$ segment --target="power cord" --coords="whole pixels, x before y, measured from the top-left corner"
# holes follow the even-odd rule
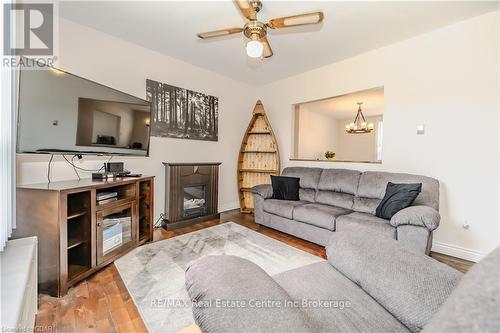
[[[79,175],[78,171],[83,172],[89,173],[98,172],[102,171],[105,168],[103,164],[99,169],[88,169],[80,167],[76,165],[75,166],[74,159],[76,158],[81,159],[84,157],[80,154],[75,154],[74,156],[73,154],[71,160],[67,160],[69,159],[64,155],[62,155],[63,157],[66,161],[73,169],[79,180],[82,178]],[[110,156],[109,160],[108,158],[108,163],[110,162],[113,157],[114,156]]]
[[[157,229],[155,228],[160,228],[162,225],[162,221],[164,220],[165,216],[164,212],[163,214],[162,212],[159,217],[154,224],[154,228]]]
[[[49,159],[48,166],[47,175],[48,183],[50,184],[51,181],[50,176],[51,169],[51,165],[54,155],[55,154],[51,154],[50,161]]]
[[[68,159],[67,159],[65,155],[63,155],[63,157],[66,161],[68,163],[72,166],[73,166],[73,169],[79,181],[81,180],[81,178],[73,162],[73,161],[76,156],[80,159],[82,158],[81,155],[73,155],[73,156],[70,163]]]

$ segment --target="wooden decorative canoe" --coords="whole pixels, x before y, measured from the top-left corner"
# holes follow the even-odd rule
[[[274,133],[265,114],[264,107],[259,99],[256,104],[252,114],[252,118],[243,138],[238,159],[238,185],[241,213],[253,213],[253,197],[250,191],[253,186],[261,184],[271,184],[271,175],[280,175],[280,161],[279,152]]]

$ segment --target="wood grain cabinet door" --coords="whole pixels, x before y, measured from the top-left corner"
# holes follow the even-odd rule
[[[135,199],[126,203],[100,210],[97,214],[96,232],[97,264],[99,265],[111,262],[117,257],[136,246],[137,241],[137,224],[138,220],[137,211],[137,205]]]

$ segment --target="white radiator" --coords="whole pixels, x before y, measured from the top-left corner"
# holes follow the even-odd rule
[[[0,296],[1,304],[1,309],[0,326],[4,332],[33,332],[37,310],[37,286],[38,282],[37,269],[37,237],[26,238],[8,241],[4,251],[0,253],[0,259],[1,267],[0,274],[1,292]]]

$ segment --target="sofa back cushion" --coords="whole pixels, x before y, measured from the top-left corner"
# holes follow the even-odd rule
[[[439,211],[439,183],[436,179],[424,176],[400,173],[378,172],[369,171],[361,174],[357,191],[353,209],[359,211],[367,210],[376,208],[384,196],[388,182],[399,183],[422,183],[422,189],[420,193],[413,203],[413,205],[422,205],[431,207]]]
[[[305,201],[314,202],[315,200],[316,191],[321,174],[322,170],[321,168],[295,167],[287,167],[282,171],[282,176],[292,177],[296,177],[300,178],[300,183],[299,196],[300,200]]]
[[[323,191],[319,190],[316,194],[315,202],[327,205],[340,207],[348,209],[352,209],[354,202],[354,196],[350,194],[335,192],[327,191]]]
[[[311,189],[315,190],[317,189],[322,170],[321,168],[296,167],[287,167],[282,171],[282,176],[292,177],[296,177],[300,178],[300,187],[306,189]]]
[[[342,169],[324,169],[321,174],[318,186],[318,190],[321,190],[337,192],[355,195],[357,190],[361,174],[361,171]]]
[[[316,202],[328,205],[336,206],[348,209],[352,209],[354,201],[354,195],[357,189],[361,172],[355,170],[339,169],[323,169],[319,180],[318,189],[316,196]]]
[[[448,266],[424,254],[403,246],[397,241],[377,234],[375,230],[363,224],[347,226],[344,230],[338,230],[330,237],[330,243],[326,248],[327,257],[330,264],[341,273],[359,286],[395,317],[399,320],[413,332],[419,332],[437,312],[460,281],[462,274]]]

